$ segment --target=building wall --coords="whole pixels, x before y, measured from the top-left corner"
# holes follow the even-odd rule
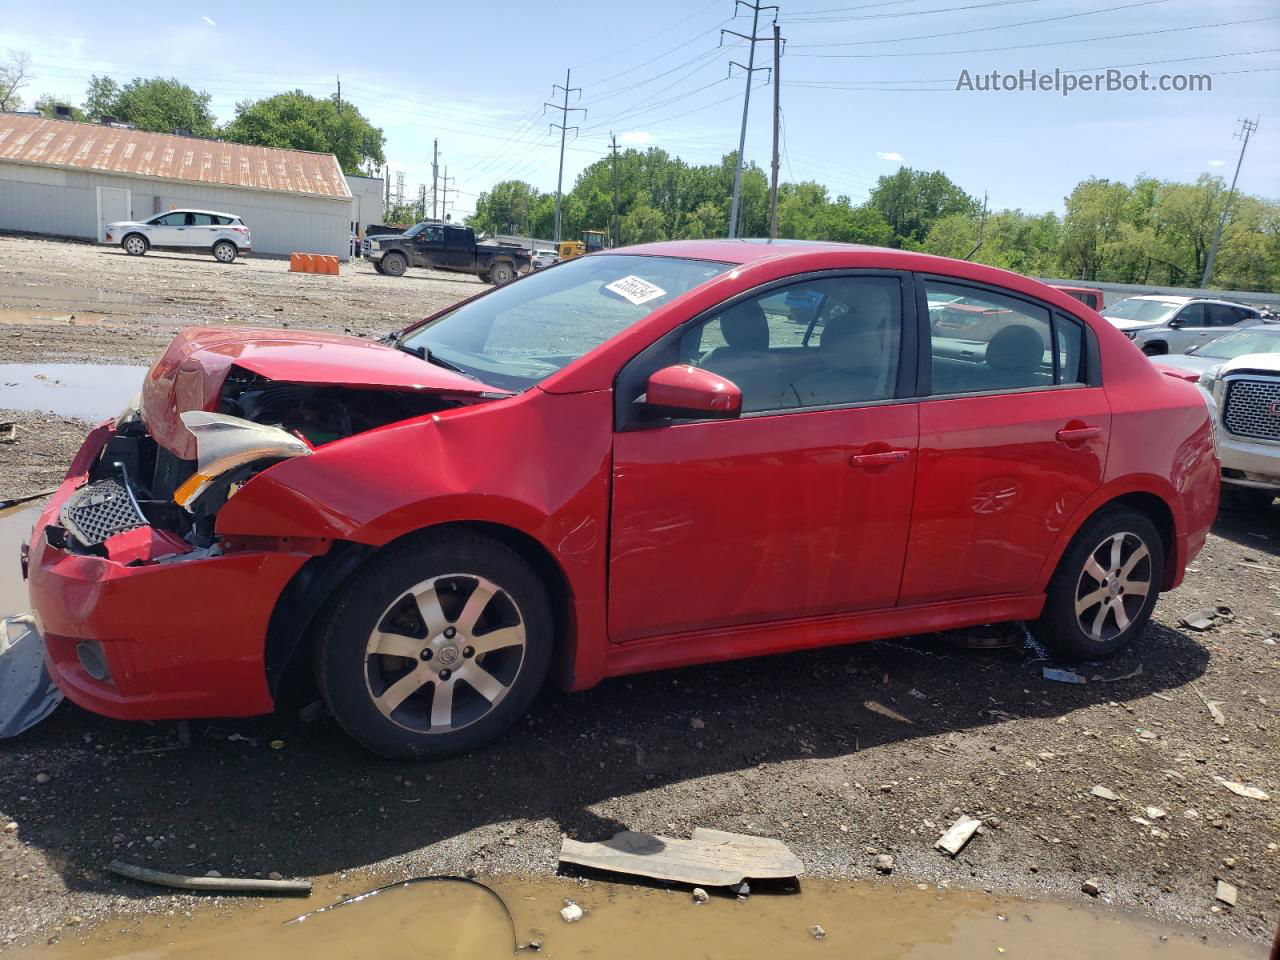
[[[359,237],[363,239],[365,228],[371,224],[381,224],[383,219],[385,199],[384,192],[384,181],[380,178],[346,175],[346,180],[353,197],[351,212],[351,219],[353,228]]]
[[[346,259],[349,254],[349,224],[352,205],[351,198],[323,198],[294,194],[84,171],[67,170],[0,162],[0,229],[94,239],[98,239],[98,186],[131,190],[132,219],[143,219],[173,207],[193,207],[223,211],[241,216],[251,230],[254,253],[286,255],[295,252],[336,255]]]

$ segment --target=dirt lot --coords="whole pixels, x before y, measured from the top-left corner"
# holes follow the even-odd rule
[[[1196,922],[1258,942],[1272,936],[1280,913],[1280,507],[1260,514],[1224,513],[1182,588],[1162,599],[1147,639],[1116,662],[1074,667],[1092,682],[1072,685],[1045,681],[1034,643],[986,652],[965,649],[956,637],[915,638],[632,677],[574,696],[548,690],[513,734],[481,753],[423,766],[378,760],[353,747],[330,720],[301,723],[294,704],[258,721],[192,723],[190,747],[156,752],[177,743],[174,725],[117,724],[65,705],[39,728],[0,746],[0,944],[77,934],[81,923],[134,913],[191,909],[193,902],[111,879],[102,869],[114,856],[177,872],[313,875],[369,866],[388,876],[469,869],[537,875],[552,872],[561,835],[598,840],[624,827],[684,836],[700,825],[781,837],[816,875],[873,879],[876,853],[894,856],[892,882],[935,883],[1092,902],[1080,889],[1086,878],[1100,881],[1103,901],[1152,916]],[[0,260],[13,269],[0,283],[0,299],[8,308],[109,311],[101,324],[3,321],[5,360],[149,360],[182,323],[276,323],[377,333],[481,287],[471,279],[420,275],[392,281],[359,264],[338,278],[290,276],[279,261],[224,266],[199,258],[130,258],[94,247],[0,237]],[[79,424],[24,413],[19,443],[0,447],[0,488],[23,476],[39,487],[75,452]],[[954,861],[931,849],[939,833],[961,812],[984,818],[985,828]],[[1215,605],[1230,607],[1230,618],[1201,634],[1179,626],[1180,620]],[[1235,909],[1213,901],[1218,876],[1240,889]],[[1220,779],[1258,787],[1270,800],[1237,796]],[[79,303],[67,289],[101,291],[109,299]],[[1203,700],[1220,701],[1224,724],[1215,724]],[[1114,801],[1090,794],[1097,784],[1115,793]]]

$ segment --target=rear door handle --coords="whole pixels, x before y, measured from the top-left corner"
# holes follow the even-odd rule
[[[1066,443],[1078,442],[1099,437],[1102,432],[1102,427],[1095,425],[1077,427],[1070,427],[1057,430],[1056,439],[1061,442]]]
[[[910,451],[906,450],[889,450],[879,452],[854,455],[850,457],[850,466],[860,468],[870,468],[887,466],[904,462],[908,459]]]

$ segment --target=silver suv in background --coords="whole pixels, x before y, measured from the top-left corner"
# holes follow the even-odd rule
[[[1225,300],[1161,295],[1141,295],[1124,299],[1103,308],[1101,314],[1148,355],[1182,354],[1189,348],[1219,337],[1238,325],[1258,322],[1261,318],[1260,310]]]
[[[1280,492],[1280,352],[1243,354],[1202,372],[1197,383],[1205,393],[1214,425],[1215,446],[1222,466],[1223,491],[1240,505],[1267,507]]]
[[[238,215],[216,211],[188,209],[178,209],[159,214],[145,221],[121,221],[108,224],[105,229],[105,243],[120,244],[129,255],[140,256],[154,248],[184,250],[199,249],[207,250],[221,263],[232,263],[238,255],[251,253],[251,233]]]

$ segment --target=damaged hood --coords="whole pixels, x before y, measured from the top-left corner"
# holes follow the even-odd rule
[[[223,384],[233,367],[281,383],[324,385],[415,393],[472,396],[506,392],[387,346],[355,337],[309,331],[191,327],[180,332],[144,379],[140,412],[147,429],[160,445],[182,459],[195,458],[195,439],[179,420],[182,413],[194,410],[215,411]]]

